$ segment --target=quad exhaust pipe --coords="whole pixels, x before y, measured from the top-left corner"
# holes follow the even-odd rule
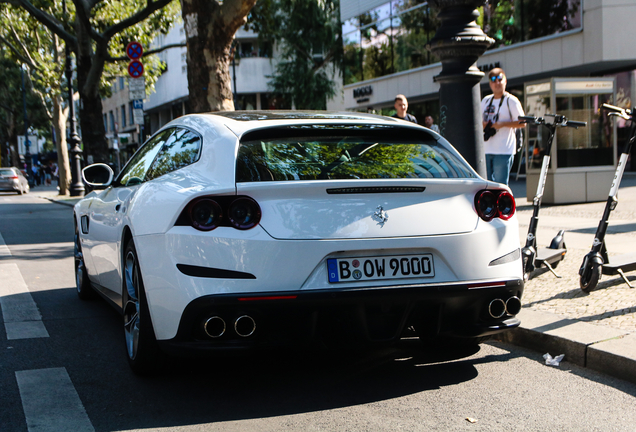
[[[488,311],[489,315],[493,318],[498,319],[502,317],[506,314],[513,316],[517,315],[521,309],[521,302],[519,298],[514,295],[505,301],[501,299],[495,299],[490,302],[488,306]]]
[[[248,337],[255,333],[256,328],[256,324],[254,319],[247,315],[243,315],[236,319],[234,325],[235,333],[242,337]]]
[[[214,315],[208,318],[203,324],[203,328],[205,332],[210,338],[215,339],[219,338],[226,334],[227,328],[226,322],[222,317]],[[252,336],[255,332],[256,328],[256,322],[250,315],[242,315],[234,320],[233,326],[235,334],[244,338]]]
[[[204,324],[204,329],[207,335],[212,338],[218,338],[224,335],[226,330],[226,323],[221,317],[217,316],[211,316]]]

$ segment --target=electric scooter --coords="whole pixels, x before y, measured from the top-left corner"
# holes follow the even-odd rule
[[[528,280],[536,269],[543,267],[547,268],[556,278],[562,278],[554,270],[565,257],[567,250],[564,239],[564,230],[560,230],[557,235],[553,238],[549,247],[537,248],[536,235],[539,217],[539,213],[549,166],[552,145],[557,127],[571,127],[576,128],[586,126],[586,122],[571,121],[560,115],[546,114],[545,117],[523,116],[518,117],[522,123],[544,125],[549,131],[549,136],[547,142],[546,152],[543,157],[541,170],[535,196],[533,200],[533,213],[530,223],[525,246],[522,250],[522,260],[524,272],[524,279]]]
[[[604,240],[609,223],[609,216],[618,204],[617,193],[633,143],[636,141],[636,124],[633,119],[633,115],[636,108],[625,109],[603,103],[603,108],[612,111],[607,115],[620,117],[631,122],[631,129],[630,138],[620,157],[610,189],[603,215],[597,229],[591,250],[584,258],[579,272],[580,278],[580,287],[584,292],[589,293],[595,289],[602,275],[620,275],[625,283],[631,288],[634,288],[623,272],[636,271],[636,253],[626,254],[609,258]]]

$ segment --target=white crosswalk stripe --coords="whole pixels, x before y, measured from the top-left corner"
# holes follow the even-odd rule
[[[20,371],[15,373],[28,429],[29,432],[75,432],[94,431],[94,428],[88,417],[87,413],[65,368],[56,368]]]
[[[39,310],[31,295],[16,263],[0,263],[0,304],[7,337],[8,340],[49,337],[48,332],[45,327]]]

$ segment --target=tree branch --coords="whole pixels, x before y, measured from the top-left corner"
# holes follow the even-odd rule
[[[7,2],[12,4],[16,4],[20,6],[36,19],[65,41],[73,46],[76,46],[77,40],[75,36],[65,30],[62,24],[57,21],[53,16],[48,14],[37,8],[27,0],[5,0],[2,2]]]
[[[36,68],[36,65],[32,63],[30,59],[26,57],[23,56],[16,47],[12,45],[9,41],[2,36],[0,34],[0,42],[1,42],[8,46],[13,53],[24,63],[29,65],[29,67]]]
[[[172,0],[147,0],[146,7],[130,17],[115,24],[105,29],[103,36],[106,40],[110,40],[114,35],[142,21],[151,15],[151,14],[169,4]]]
[[[151,55],[156,54],[165,50],[173,48],[183,48],[187,47],[187,43],[178,43],[166,45],[162,47],[150,50],[144,52],[142,57],[150,56]],[[120,61],[126,61],[131,60],[127,57],[110,57],[110,56],[106,58],[106,61],[112,63]]]

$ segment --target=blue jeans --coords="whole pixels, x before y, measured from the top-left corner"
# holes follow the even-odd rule
[[[486,154],[487,179],[489,180],[508,185],[509,176],[512,166],[514,158],[514,155]]]

